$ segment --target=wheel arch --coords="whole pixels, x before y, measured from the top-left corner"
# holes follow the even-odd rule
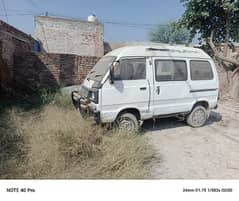
[[[136,120],[140,120],[141,119],[141,115],[139,110],[136,108],[131,108],[133,107],[129,108],[125,108],[121,110],[120,111],[116,117],[115,120],[121,115],[125,113],[130,113],[134,115],[136,115],[134,116],[138,119]]]
[[[199,100],[195,102],[191,110],[191,111],[197,106],[201,106],[206,107],[204,108],[208,110],[210,105],[209,106],[209,102],[206,100]]]

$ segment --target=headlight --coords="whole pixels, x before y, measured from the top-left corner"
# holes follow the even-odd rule
[[[95,93],[96,92],[91,92],[90,95],[91,93],[91,97],[89,97],[93,100],[95,100],[95,96],[96,98]]]
[[[89,99],[95,103],[98,103],[98,90],[96,91],[90,91],[89,94]]]

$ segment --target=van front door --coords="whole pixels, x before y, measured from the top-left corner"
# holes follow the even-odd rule
[[[192,99],[189,91],[188,77],[187,64],[186,60],[178,59],[159,59],[155,58],[153,63],[154,67],[154,79],[153,106],[152,108],[154,116],[162,115],[173,114],[184,112],[188,112],[190,109]]]
[[[144,113],[148,112],[149,106],[149,100],[150,90],[148,82],[146,78],[146,58],[125,58],[120,60],[119,64],[114,69],[114,82],[115,83],[111,84],[107,82],[103,85],[102,92],[102,106],[103,116],[110,118],[123,109],[128,108],[132,108],[139,109],[140,113]],[[106,118],[105,121],[109,121]]]

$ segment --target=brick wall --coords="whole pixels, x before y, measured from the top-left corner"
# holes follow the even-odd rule
[[[32,52],[34,49],[34,39],[30,36],[26,34],[6,23],[0,20],[0,89],[6,89],[10,88],[13,82],[14,55],[20,55],[26,52]]]
[[[23,41],[27,43],[31,43],[30,44],[32,48],[34,47],[34,43],[31,42],[34,40],[31,36],[32,35],[29,35],[23,32],[8,24],[0,20],[0,29],[1,27],[0,31],[3,32],[5,32],[17,39]]]
[[[96,56],[101,57],[104,53],[103,36],[104,26],[99,22],[90,22],[81,20],[77,20],[60,18],[44,16],[35,16],[35,32],[36,38],[40,43],[43,51],[50,53],[54,53],[71,54],[89,56]]]
[[[86,77],[88,73],[100,58],[101,57],[93,57],[79,56],[78,58],[78,62],[79,76],[80,74],[79,79],[80,83],[82,83],[82,82]]]
[[[28,92],[36,91],[40,88],[55,88],[73,85],[77,85],[81,83],[85,77],[99,59],[98,57],[79,56],[75,55],[63,54],[56,54],[42,53],[38,54],[30,53],[26,53],[15,57],[14,72],[14,79],[16,88]]]
[[[81,84],[82,82],[85,78],[88,73],[93,67],[100,58],[98,57],[86,56],[82,56],[66,54],[41,53],[37,55],[37,56],[41,62],[53,75],[56,81],[59,86],[65,86]],[[46,83],[47,77],[42,76],[42,85],[46,85],[43,83]]]
[[[48,53],[34,54],[34,39],[30,36],[2,21],[0,21],[0,89],[9,90],[20,90],[26,92],[31,92],[43,87],[52,88],[80,84],[87,74],[88,72],[95,64],[98,61],[99,57],[89,56],[79,56],[71,54],[53,54]]]

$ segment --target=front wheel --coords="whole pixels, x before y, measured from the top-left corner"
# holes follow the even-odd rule
[[[200,106],[196,106],[189,115],[188,115],[186,120],[187,124],[188,124],[193,127],[199,127],[203,126],[206,122],[208,118],[208,112],[205,107],[198,105]]]
[[[117,126],[119,129],[120,130],[128,132],[137,132],[139,129],[139,124],[138,120],[135,115],[134,115],[130,113],[124,113],[120,115],[119,116],[116,121]]]

